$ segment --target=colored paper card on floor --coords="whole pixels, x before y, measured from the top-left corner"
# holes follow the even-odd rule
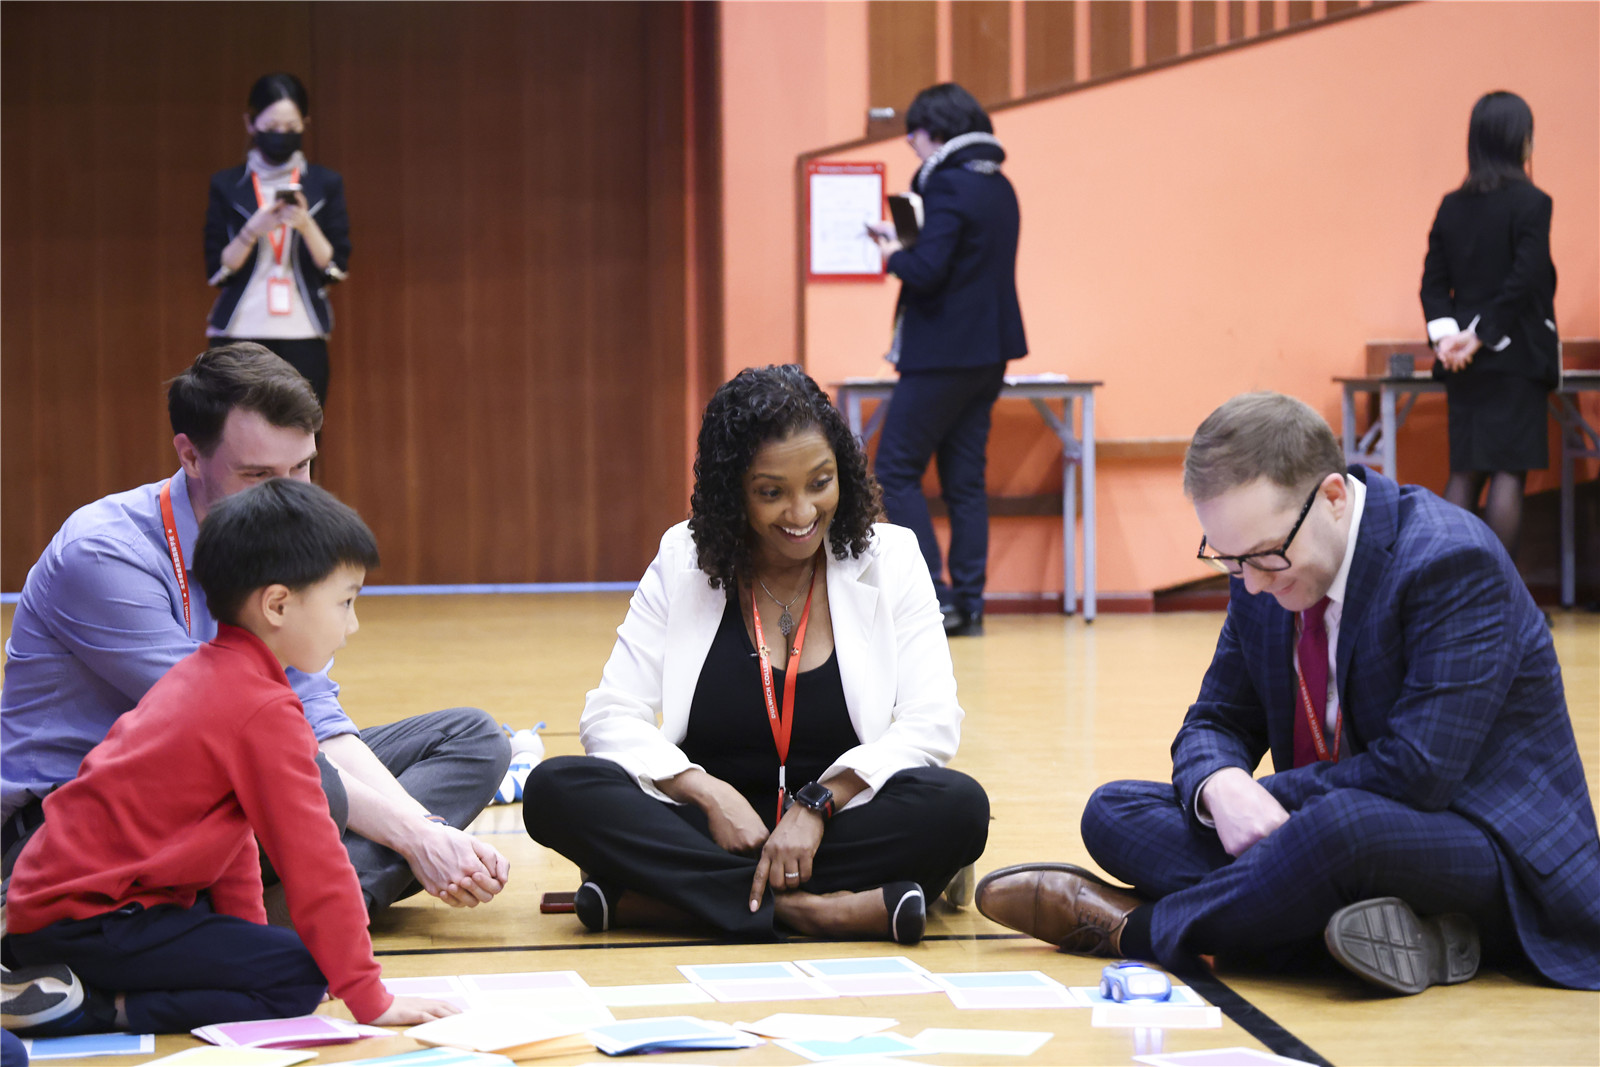
[[[1122,1004],[1105,1004],[1094,1007],[1091,1022],[1093,1027],[1116,1028],[1133,1028],[1142,1027],[1166,1029],[1217,1028],[1222,1025],[1220,1008],[1206,1006],[1202,1007],[1189,1005],[1165,1006],[1160,1004],[1126,1003]]]
[[[1019,989],[1044,988],[1065,989],[1062,984],[1039,971],[999,971],[995,972],[952,972],[931,975],[933,979],[946,989]]]
[[[356,1024],[339,1018],[322,1015],[308,1015],[281,1019],[267,1019],[207,1025],[191,1030],[193,1035],[212,1044],[228,1047],[273,1048],[290,1049],[351,1042],[367,1036]]]
[[[980,1056],[999,1055],[1028,1056],[1033,1054],[1055,1035],[1051,1032],[973,1029],[927,1028],[911,1039],[920,1054],[955,1054]]]
[[[910,995],[942,992],[941,988],[928,974],[902,973],[845,975],[830,976],[817,979],[840,996]]]
[[[678,965],[678,970],[692,982],[703,985],[707,982],[722,982],[805,977],[804,973],[791,962],[766,962],[758,963],[697,965]]]
[[[340,1067],[419,1067],[507,1067],[514,1062],[505,1056],[450,1047],[433,1047],[380,1057],[343,1062]]]
[[[586,988],[587,984],[577,971],[524,972],[468,975],[461,976],[461,983],[468,994],[533,991],[568,988]]]
[[[587,1035],[599,1051],[611,1055],[749,1048],[762,1044],[762,1039],[722,1023],[684,1016],[627,1020],[592,1029]]]
[[[1280,1056],[1270,1052],[1242,1047],[1200,1050],[1186,1052],[1139,1055],[1133,1057],[1134,1061],[1154,1067],[1312,1067],[1306,1061]]]
[[[148,1061],[142,1067],[161,1065],[165,1067],[290,1067],[314,1059],[318,1055],[313,1051],[207,1046],[188,1048],[159,1059]]]
[[[496,1053],[516,1060],[585,1052],[594,1046],[582,1033],[587,1027],[564,1021],[558,1021],[536,1011],[474,1009],[466,1012],[418,1025],[403,1031],[406,1036],[428,1045],[441,1045],[481,1052]]]
[[[1173,986],[1167,1000],[1159,1001],[1141,999],[1125,1003],[1156,1007],[1183,1006],[1203,1007],[1207,1004],[1192,988],[1185,986]],[[1104,997],[1098,987],[1090,986],[1070,987],[1071,992],[1088,1007],[1118,1003]]]
[[[807,977],[765,978],[742,980],[702,981],[697,984],[719,1002],[728,1003],[836,998],[838,994],[818,979]]]
[[[927,974],[927,969],[904,956],[886,956],[882,957],[867,957],[795,961],[795,965],[806,973],[816,977],[898,974]]]
[[[836,1041],[845,1041],[889,1029],[897,1025],[896,1019],[829,1014],[795,1013],[776,1013],[752,1023],[735,1023],[736,1028],[769,1038],[792,1040],[818,1039]]]
[[[902,1036],[892,1032],[870,1034],[846,1041],[810,1040],[782,1040],[774,1042],[778,1046],[813,1061],[909,1055],[921,1052],[916,1045]]]
[[[22,1039],[31,1059],[78,1058],[96,1056],[117,1056],[148,1055],[154,1052],[154,1034],[109,1033],[46,1038]]]
[[[667,983],[659,984],[590,987],[590,991],[600,1003],[609,1007],[631,1007],[658,1006],[712,1002],[713,998],[701,988],[691,983]]]

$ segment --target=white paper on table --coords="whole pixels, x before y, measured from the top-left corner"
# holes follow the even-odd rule
[[[590,991],[600,1003],[610,1007],[639,1007],[713,1002],[713,998],[701,988],[691,983],[654,984],[590,987]]]
[[[794,1013],[776,1013],[752,1023],[733,1023],[736,1028],[774,1039],[800,1040],[815,1039],[834,1041],[844,1041],[889,1029],[898,1024],[895,1019],[828,1014]]]
[[[316,1051],[303,1049],[286,1050],[217,1046],[206,1045],[184,1049],[171,1055],[147,1062],[143,1067],[156,1064],[166,1067],[289,1067],[316,1058]]]
[[[1085,1006],[1066,989],[1060,986],[1053,988],[1048,987],[994,988],[951,988],[944,991],[954,1006],[959,1009],[973,1010],[1078,1009]]]
[[[925,968],[904,956],[884,956],[795,961],[795,965],[807,974],[818,977],[852,976],[856,975],[915,974],[924,975],[929,973]]]
[[[805,1040],[782,1040],[773,1042],[778,1046],[813,1061],[848,1061],[854,1065],[864,1057],[882,1058],[917,1054],[922,1050],[898,1033],[882,1032],[865,1035],[847,1041]]]
[[[1134,1061],[1154,1067],[1312,1067],[1306,1061],[1280,1056],[1266,1051],[1240,1047],[1199,1050],[1185,1052],[1152,1054],[1133,1056]]]
[[[1063,984],[1038,971],[997,971],[993,972],[951,972],[930,975],[934,981],[948,989],[1066,989]]]
[[[1109,1028],[1145,1027],[1167,1029],[1221,1028],[1221,1009],[1209,1006],[1201,1007],[1187,1005],[1171,1006],[1127,1003],[1098,1005],[1092,1009],[1091,1026]]]
[[[725,1023],[686,1016],[633,1019],[592,1029],[585,1035],[599,1050],[610,1055],[626,1055],[638,1053],[748,1048],[763,1044],[762,1038],[739,1030]]]
[[[878,246],[866,231],[866,223],[883,221],[884,177],[879,173],[814,173],[809,176],[808,198],[809,220],[809,267],[812,274],[857,275],[875,275],[883,272],[883,258]]]
[[[550,1017],[540,1012],[476,1009],[414,1026],[403,1032],[405,1036],[426,1044],[450,1046],[483,1052],[490,1052],[584,1032],[590,1026]]]
[[[802,976],[798,978],[774,978],[716,981],[703,981],[697,984],[719,1002],[730,1003],[837,998],[838,994],[819,979]]]
[[[533,991],[570,988],[587,988],[587,983],[575,970],[564,971],[527,972],[469,975],[461,976],[460,980],[467,994]]]
[[[1034,1053],[1054,1036],[1053,1032],[969,1029],[927,1028],[911,1039],[920,1054],[1008,1055],[1027,1056]]]
[[[1207,1004],[1191,987],[1174,985],[1168,1000],[1156,1001],[1141,999],[1130,1000],[1123,1003],[1156,1007],[1185,1006],[1203,1007]],[[1117,1003],[1102,996],[1097,986],[1070,987],[1070,991],[1088,1007],[1092,1007]]]

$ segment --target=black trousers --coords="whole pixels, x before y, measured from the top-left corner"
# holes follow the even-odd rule
[[[247,341],[262,345],[288,362],[310,382],[320,405],[326,409],[330,373],[328,344],[324,338],[317,337],[300,339],[227,337],[213,337],[208,339],[211,348],[239,341]]]
[[[986,478],[986,453],[992,409],[1004,382],[1005,363],[975,368],[902,372],[889,401],[874,466],[889,521],[915,531],[942,605],[958,607],[970,613],[982,613],[986,573],[989,529]],[[950,523],[949,584],[943,580],[944,565],[921,483],[931,457],[935,460]]]
[[[147,909],[137,903],[92,919],[59,921],[34,932],[7,935],[8,954],[21,966],[64,964],[91,986],[110,993],[125,993],[129,1026],[132,1033],[184,1033],[198,1026],[224,1022],[297,1016],[315,1011],[328,984],[296,932],[215,913],[204,893],[189,910],[168,904]]]
[[[665,803],[645,794],[627,771],[608,759],[572,756],[547,759],[536,767],[525,785],[523,812],[528,832],[536,841],[562,854],[604,885],[637,891],[689,913],[730,938],[756,941],[775,940],[773,895],[768,889],[757,912],[749,912],[749,895],[759,856],[728,853],[712,840],[704,813],[695,806]],[[990,807],[985,792],[973,778],[946,768],[912,768],[894,774],[866,804],[840,812],[829,822],[813,864],[813,877],[800,888],[808,892],[862,891],[903,879],[918,882],[929,899],[941,892],[958,871],[980,858],[987,840]]]

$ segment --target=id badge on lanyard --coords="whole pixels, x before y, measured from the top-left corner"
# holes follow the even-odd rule
[[[288,225],[280,225],[268,235],[273,255],[272,273],[267,281],[267,308],[270,315],[289,316],[293,312],[292,281],[289,277],[285,256],[288,240]],[[258,205],[264,207],[265,201],[257,175],[251,174]],[[299,184],[299,171],[296,167],[291,174],[291,183]]]

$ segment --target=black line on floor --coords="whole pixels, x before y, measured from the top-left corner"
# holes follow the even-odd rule
[[[1277,1055],[1299,1060],[1322,1067],[1334,1067],[1331,1063],[1225,983],[1208,967],[1198,959],[1186,965],[1172,968],[1171,973],[1180,979],[1211,1004],[1219,1008],[1228,1018]]]
[[[723,941],[712,938],[680,940],[570,943],[555,944],[375,950],[374,956],[414,956],[460,954],[477,954],[597,949],[705,947],[749,943]],[[1008,934],[949,934],[924,936],[923,941],[974,941],[1026,939],[1026,935],[1012,933]],[[859,943],[859,939],[820,939],[796,938],[790,943],[809,944],[836,944]]]

